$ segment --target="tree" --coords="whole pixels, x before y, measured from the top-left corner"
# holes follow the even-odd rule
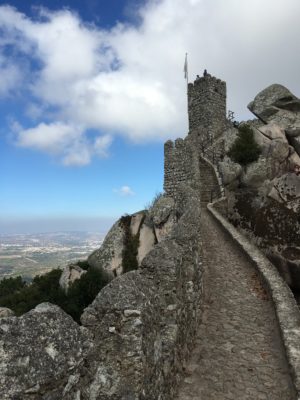
[[[235,141],[227,153],[230,158],[235,162],[245,166],[246,165],[257,160],[261,154],[261,150],[259,146],[255,141],[254,137],[253,132],[250,126],[246,124],[244,124],[238,127],[238,135]]]

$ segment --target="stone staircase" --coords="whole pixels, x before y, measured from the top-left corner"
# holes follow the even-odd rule
[[[221,197],[221,192],[215,172],[213,168],[204,158],[200,156],[199,160],[200,170],[200,180],[201,200],[201,204],[204,205],[216,199]]]

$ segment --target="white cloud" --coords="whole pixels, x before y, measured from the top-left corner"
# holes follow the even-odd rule
[[[238,118],[248,118],[246,106],[258,91],[270,84],[276,82],[286,85],[299,96],[298,75],[300,60],[300,26],[298,22],[300,11],[300,0],[225,0],[166,0],[148,1],[139,11],[141,24],[137,26],[119,24],[109,30],[85,24],[74,14],[67,10],[57,12],[41,11],[43,18],[32,20],[8,6],[0,6],[0,27],[3,36],[0,45],[3,49],[8,42],[25,58],[33,58],[39,62],[40,67],[21,77],[18,57],[12,62],[13,55],[0,57],[0,95],[10,92],[18,83],[30,88],[32,98],[27,102],[40,105],[29,108],[27,114],[37,121],[37,127],[26,128],[19,138],[20,144],[51,152],[58,146],[66,146],[60,155],[66,164],[77,159],[86,164],[94,154],[105,156],[114,135],[121,134],[135,141],[161,140],[187,134],[186,89],[182,71],[185,51],[189,53],[189,73],[191,80],[205,68],[211,73],[228,82],[228,107],[236,112]],[[94,141],[88,137],[89,129],[98,130],[100,138]],[[51,112],[47,125],[41,118],[47,113],[47,107]],[[85,156],[78,157],[78,149],[81,145],[86,150]],[[76,136],[76,146],[70,146],[72,134]],[[1,67],[4,72],[1,77]]]
[[[61,122],[54,122],[56,123],[49,124],[41,123],[34,128],[20,130],[18,133],[17,144],[23,147],[32,147],[41,150],[45,151],[49,151],[55,153],[59,152],[61,148],[67,146],[75,140],[80,136],[80,131],[74,127],[68,125]]]
[[[119,189],[114,189],[113,191],[118,194],[124,197],[131,196],[135,195],[135,191],[134,193],[133,191],[129,186],[125,185],[123,186]]]
[[[21,83],[21,79],[22,75],[20,70],[17,65],[14,65],[10,60],[6,60],[4,56],[0,54],[0,97],[4,97],[13,93],[11,92],[18,87],[17,86]]]
[[[62,160],[63,164],[67,166],[74,165],[80,166],[89,164],[92,156],[96,154],[102,157],[106,157],[108,149],[113,139],[109,135],[99,136],[96,140],[94,144],[90,143],[83,135],[83,131],[80,127],[70,124],[66,124],[62,122],[56,122],[49,124],[41,123],[34,128],[25,129],[15,121],[11,125],[12,130],[16,136],[16,145],[23,147],[32,148],[59,156]]]
[[[108,150],[110,146],[112,143],[113,138],[109,135],[104,135],[96,138],[94,145],[94,147],[95,153],[104,158],[108,156]]]

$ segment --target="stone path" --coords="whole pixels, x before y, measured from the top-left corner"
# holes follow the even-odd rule
[[[186,370],[186,375],[179,390],[177,400],[289,400],[296,398],[287,363],[272,303],[261,284],[255,269],[242,252],[223,231],[207,210],[203,210],[202,223],[203,229],[202,234],[204,249],[204,261],[206,270],[205,283],[205,300],[203,320],[199,330],[195,348]]]

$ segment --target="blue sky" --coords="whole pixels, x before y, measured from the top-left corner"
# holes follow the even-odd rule
[[[214,75],[227,81],[228,91],[228,108],[234,111],[238,120],[251,118],[246,106],[260,90],[273,83],[284,84],[299,97],[300,91],[298,74],[300,59],[299,25],[300,5],[299,0],[226,0],[133,0],[39,1],[9,0],[0,4],[0,232],[24,232],[88,228],[94,230],[96,220],[101,231],[120,215],[140,210],[163,188],[163,144],[166,140],[185,136],[187,132],[186,89],[183,74],[184,55],[188,51],[190,80],[206,68]]]

